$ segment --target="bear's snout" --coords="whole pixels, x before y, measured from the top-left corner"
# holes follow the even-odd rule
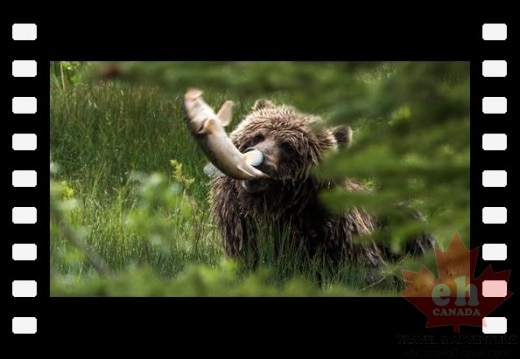
[[[273,161],[272,152],[265,149],[266,146],[253,146],[255,147],[249,147],[243,152],[247,153],[251,151],[258,151],[262,152],[262,161],[258,164],[253,166],[269,176],[269,177],[273,178],[276,172],[277,167]],[[242,181],[241,185],[247,192],[252,193],[257,193],[262,192],[269,187],[270,179],[257,179],[255,180],[246,180]],[[265,147],[263,148],[258,148],[260,147]]]
[[[274,142],[267,139],[265,140],[253,146],[247,148],[244,152],[248,152],[254,150],[262,152],[263,156],[262,162],[254,167],[258,168],[261,171],[265,173],[270,177],[275,178],[278,171],[279,155],[279,151],[277,151],[276,147]]]

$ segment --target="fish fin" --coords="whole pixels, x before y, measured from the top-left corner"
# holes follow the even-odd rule
[[[196,88],[188,88],[185,94],[185,100],[194,100],[202,96],[203,92],[200,90]]]
[[[204,172],[207,176],[212,177],[224,177],[227,176],[218,169],[210,162],[204,166]]]
[[[218,125],[216,120],[212,118],[209,118],[204,122],[202,131],[199,131],[199,133],[203,133],[209,135],[210,135],[217,132],[218,130]]]
[[[231,122],[232,116],[232,109],[234,105],[235,105],[233,101],[226,101],[221,107],[218,112],[217,116],[219,119],[222,126],[227,126]]]

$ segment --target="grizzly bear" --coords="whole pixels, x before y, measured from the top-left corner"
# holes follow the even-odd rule
[[[269,175],[269,179],[237,180],[226,177],[216,177],[211,180],[210,190],[211,213],[220,232],[226,254],[233,257],[243,258],[252,253],[262,239],[258,228],[278,229],[287,233],[291,242],[298,245],[309,257],[322,256],[326,262],[365,265],[378,268],[387,261],[395,259],[388,246],[371,241],[361,241],[360,236],[372,233],[384,225],[384,221],[378,219],[361,208],[353,208],[340,215],[331,213],[319,199],[320,190],[338,185],[331,181],[321,180],[311,174],[311,169],[320,163],[327,151],[349,146],[352,138],[352,132],[349,126],[330,128],[314,126],[323,122],[320,117],[300,112],[291,106],[274,104],[267,100],[258,100],[244,120],[230,134],[231,141],[243,153],[256,148],[264,153],[264,161],[258,168]],[[420,234],[407,244],[407,252],[413,254],[422,253],[433,246],[434,240],[429,234]],[[351,179],[347,179],[341,185],[348,191],[368,191],[365,186]]]

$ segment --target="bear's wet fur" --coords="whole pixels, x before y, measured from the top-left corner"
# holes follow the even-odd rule
[[[265,228],[288,234],[289,241],[302,248],[309,257],[322,256],[325,262],[346,265],[354,264],[379,269],[384,262],[397,259],[387,246],[371,241],[359,241],[360,236],[372,233],[383,225],[383,221],[376,218],[362,208],[352,208],[340,215],[331,213],[319,199],[320,190],[340,185],[350,192],[368,191],[364,185],[351,179],[346,179],[340,184],[318,179],[310,174],[311,168],[321,162],[326,152],[350,145],[352,132],[349,126],[339,126],[335,128],[316,126],[323,122],[320,117],[301,112],[290,106],[274,104],[267,100],[258,100],[244,120],[240,122],[230,136],[235,146],[243,153],[252,148],[262,150],[265,160],[259,168],[271,178],[248,181],[240,181],[224,177],[212,178],[210,194],[211,213],[221,235],[225,252],[232,257],[243,258],[251,254],[261,236],[258,228]],[[413,255],[421,254],[434,246],[434,240],[431,235],[420,233],[406,244],[406,252]]]

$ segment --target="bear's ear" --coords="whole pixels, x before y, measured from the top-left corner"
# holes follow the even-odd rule
[[[338,148],[349,148],[352,142],[353,131],[352,130],[350,126],[343,125],[341,126],[335,127],[332,131],[334,136],[336,139],[338,146]]]
[[[252,108],[254,110],[259,110],[265,108],[270,108],[277,107],[271,101],[264,99],[260,99],[256,101]]]

